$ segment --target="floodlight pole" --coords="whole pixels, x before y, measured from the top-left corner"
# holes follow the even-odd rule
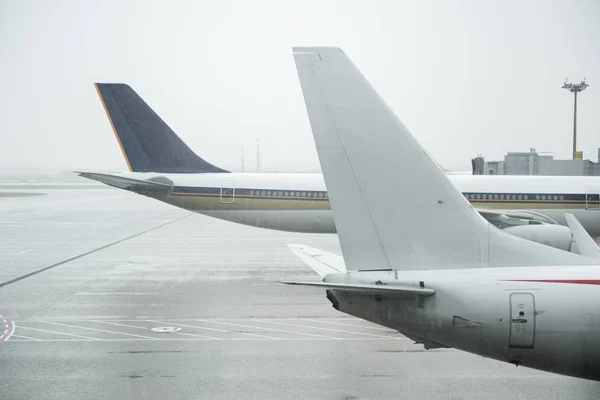
[[[566,89],[573,93],[574,93],[574,109],[573,132],[573,147],[572,156],[575,160],[575,154],[577,150],[576,143],[577,121],[577,94],[585,89],[590,85],[585,82],[585,77],[584,80],[577,84],[567,83],[566,79],[562,87],[564,89]]]

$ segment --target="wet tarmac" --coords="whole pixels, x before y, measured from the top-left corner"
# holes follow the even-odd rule
[[[0,197],[0,399],[465,399],[600,399],[600,384],[514,366],[449,349],[425,350],[396,332],[335,311],[319,288],[291,287],[278,284],[277,280],[316,276],[287,250],[286,243],[301,243],[339,253],[337,236],[293,234],[247,227],[192,214],[143,197],[110,189],[92,190],[68,186],[64,188],[5,188],[21,193],[44,193],[44,196]]]

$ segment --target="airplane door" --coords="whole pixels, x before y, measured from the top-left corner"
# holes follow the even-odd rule
[[[235,184],[234,180],[230,179],[223,179],[222,182],[220,194],[220,199],[221,203],[230,204],[234,203],[235,199]]]
[[[512,293],[510,296],[510,324],[509,347],[516,348],[533,348],[535,339],[535,302],[533,294],[529,293]]]
[[[589,210],[600,210],[600,188],[598,187],[590,187],[586,189],[586,209]]]

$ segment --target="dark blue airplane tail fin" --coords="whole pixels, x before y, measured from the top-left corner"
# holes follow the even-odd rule
[[[130,86],[125,84],[109,83],[94,83],[99,95],[129,168],[133,172],[190,173],[224,173],[228,172],[209,163],[194,153]]]

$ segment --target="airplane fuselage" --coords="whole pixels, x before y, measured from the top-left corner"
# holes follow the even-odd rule
[[[161,176],[173,181],[173,188],[170,194],[154,198],[181,208],[218,218],[247,225],[284,231],[314,233],[336,233],[335,226],[325,185],[321,174],[222,173],[190,174],[125,173],[117,175],[144,180]],[[503,210],[527,210],[553,218],[561,224],[565,224],[564,212],[573,213],[590,234],[595,237],[600,236],[600,177],[551,177],[447,175],[451,180],[476,209]],[[382,184],[394,184],[393,175],[386,178],[382,176]],[[392,203],[398,199],[388,199]]]
[[[397,280],[392,272],[357,272],[326,275],[327,282],[371,283],[378,281],[390,285],[418,285],[423,282],[424,287],[436,290],[434,296],[411,300],[379,300],[374,297],[350,292],[329,291],[330,300],[339,311],[394,329],[429,347],[451,347],[498,360],[542,370],[600,381],[600,312],[596,306],[599,299],[600,269],[596,267],[582,267],[488,268],[479,270],[417,271],[399,271]]]

